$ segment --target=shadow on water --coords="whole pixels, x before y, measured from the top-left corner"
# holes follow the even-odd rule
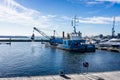
[[[12,45],[10,46],[0,46],[0,77],[15,77],[20,76],[18,77],[27,76],[38,76],[55,75],[59,75],[59,71],[64,69],[66,75],[67,74],[82,74],[88,72],[88,73],[97,72],[117,71],[120,71],[120,53],[96,50],[96,52],[81,53],[79,52],[70,52],[53,48],[47,47],[36,42],[36,43],[33,44],[36,46],[31,46],[31,43],[29,42],[26,43],[22,42],[20,43],[12,43]],[[88,70],[83,66],[83,62],[88,62],[89,64]],[[100,79],[96,78],[99,80],[103,80],[105,79]]]

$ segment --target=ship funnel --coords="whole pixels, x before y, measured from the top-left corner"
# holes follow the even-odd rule
[[[62,36],[64,40],[65,37],[65,32],[63,30]]]

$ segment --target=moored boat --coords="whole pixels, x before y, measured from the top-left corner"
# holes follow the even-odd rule
[[[77,20],[76,16],[72,21],[72,23],[75,23],[73,24],[72,25],[74,29],[72,33],[67,34],[67,38],[64,38],[64,31],[63,34],[63,39],[62,37],[60,41],[60,38],[59,40],[54,38],[55,39],[51,39],[49,43],[49,46],[61,49],[70,51],[85,52],[94,52],[95,50],[95,45],[91,44],[86,44],[86,40],[82,38],[82,34],[79,30],[77,33],[76,28],[76,18]],[[52,45],[55,44],[57,45]]]
[[[55,35],[51,37],[47,36],[45,33],[35,27],[33,29],[40,33],[42,35],[49,40],[45,45],[47,46],[56,48],[69,51],[85,52],[95,52],[95,49],[96,51],[95,45],[91,44],[87,44],[85,39],[83,37],[82,39],[82,34],[79,30],[77,33],[76,28],[76,24],[77,20],[76,19],[78,18],[75,17],[72,21],[72,25],[73,29],[74,29],[72,33],[67,34],[67,37],[64,36],[64,32],[63,31],[63,36],[64,37],[60,38],[55,37]],[[34,39],[33,37],[32,39]],[[55,30],[54,31],[55,33]]]

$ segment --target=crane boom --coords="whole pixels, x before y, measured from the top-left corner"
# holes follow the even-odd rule
[[[45,34],[45,33],[38,29],[39,28],[34,27],[33,29],[40,33],[41,35],[48,39],[52,39],[50,37]]]

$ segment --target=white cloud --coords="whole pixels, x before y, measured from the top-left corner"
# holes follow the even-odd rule
[[[8,27],[14,28],[14,26],[9,26],[9,24],[13,24],[12,25],[14,24],[21,27],[24,26],[24,27],[26,26],[28,30],[28,26],[30,28],[32,28],[34,26],[40,27],[45,29],[46,28],[59,28],[59,30],[63,29],[63,27],[65,27],[64,29],[66,29],[66,25],[67,26],[71,23],[67,21],[71,21],[72,18],[67,16],[58,17],[57,15],[44,15],[40,12],[39,11],[27,8],[21,5],[14,0],[0,0],[0,24],[7,24],[8,24],[7,28]],[[79,17],[80,20],[78,21],[81,23],[89,24],[87,23],[94,24],[111,24],[112,19],[113,21],[112,17],[103,17],[97,16],[99,17],[95,16],[97,17]],[[116,19],[116,21],[120,22],[120,16],[117,16]],[[2,31],[3,25],[2,26],[0,25],[0,31],[1,29],[0,34]],[[92,3],[90,4],[94,4],[96,3]],[[4,30],[6,30],[5,27]],[[20,32],[22,33],[21,30]],[[31,25],[32,27],[30,27]]]
[[[113,4],[112,5],[116,3],[120,4],[120,0],[66,0],[73,3],[86,4],[88,5],[86,6],[94,5],[103,4],[105,2],[110,2],[111,4],[109,5]]]
[[[79,22],[83,23],[87,23],[98,24],[109,24],[109,23],[111,20],[111,18],[101,17],[92,17],[90,18],[80,18]]]
[[[111,24],[112,20],[113,22],[113,17],[91,17],[87,18],[80,18],[79,22],[81,23],[85,23],[88,24],[86,23],[97,24]],[[116,23],[119,23],[120,21],[120,16],[117,16],[115,19]]]
[[[111,24],[112,20],[113,22],[113,17],[103,17],[99,16],[96,16],[92,17],[79,17],[78,16],[79,20],[80,23],[91,24],[89,23],[94,24]],[[66,20],[69,20],[69,22],[72,18],[66,16],[62,16],[64,17],[60,17]],[[116,16],[115,19],[115,20],[118,24],[120,21],[120,16]]]
[[[113,17],[103,17],[99,16],[95,16],[93,17],[78,17],[79,19],[79,23],[92,24],[111,24],[112,20],[113,22]],[[73,16],[72,18],[67,16],[62,16],[61,18],[65,20],[70,20],[68,21],[72,20]],[[119,23],[120,21],[120,16],[116,16],[115,19],[116,23]]]
[[[13,23],[28,25],[50,25],[48,24],[58,16],[55,15],[42,15],[39,11],[31,9],[29,9],[21,5],[16,2],[14,1],[16,0],[0,0],[1,1],[0,6],[0,22]],[[109,23],[112,19],[113,18],[107,17],[97,17],[83,18],[81,17],[79,21],[83,23],[87,23],[100,24],[105,24]],[[71,20],[71,17],[66,16],[62,16],[61,19],[59,16],[59,19],[67,20]],[[113,1],[111,0],[97,0],[100,1]],[[119,17],[115,18],[119,21]],[[90,3],[94,4],[93,2]],[[88,0],[84,0],[86,1]],[[114,0],[116,1],[118,0]]]
[[[39,11],[27,8],[21,5],[14,0],[0,0],[0,34],[7,35],[11,34],[11,32],[14,34],[18,35],[22,34],[21,35],[25,34],[25,32],[18,31],[21,29],[25,29],[26,33],[26,35],[29,34],[27,35],[31,35],[30,33],[32,29],[32,27],[36,26],[41,28],[45,28],[52,27],[50,26],[54,23],[52,22],[53,20],[56,16],[57,15],[44,15]],[[9,29],[8,31],[6,30]]]
[[[40,25],[45,23],[46,22],[47,24],[47,21],[51,21],[49,20],[57,16],[53,15],[42,15],[39,11],[27,8],[21,5],[16,2],[14,1],[16,0],[1,0],[0,9],[0,20],[1,22],[12,23],[20,24],[29,25],[34,25],[35,24]]]
[[[95,1],[86,0],[85,2],[88,4],[94,5],[95,4],[100,4],[106,2],[116,3],[120,3],[120,0],[93,0]]]
[[[109,2],[116,3],[120,3],[120,0],[97,0],[95,1],[105,2]]]
[[[88,1],[84,3],[88,4],[86,5],[91,5],[102,4],[104,2],[100,1]]]
[[[115,3],[120,4],[120,0],[96,0],[96,2],[100,3],[109,2],[108,6],[107,4],[106,7],[107,8],[108,8],[112,7]]]
[[[66,16],[62,16],[61,19],[67,20],[71,20],[73,18]]]

